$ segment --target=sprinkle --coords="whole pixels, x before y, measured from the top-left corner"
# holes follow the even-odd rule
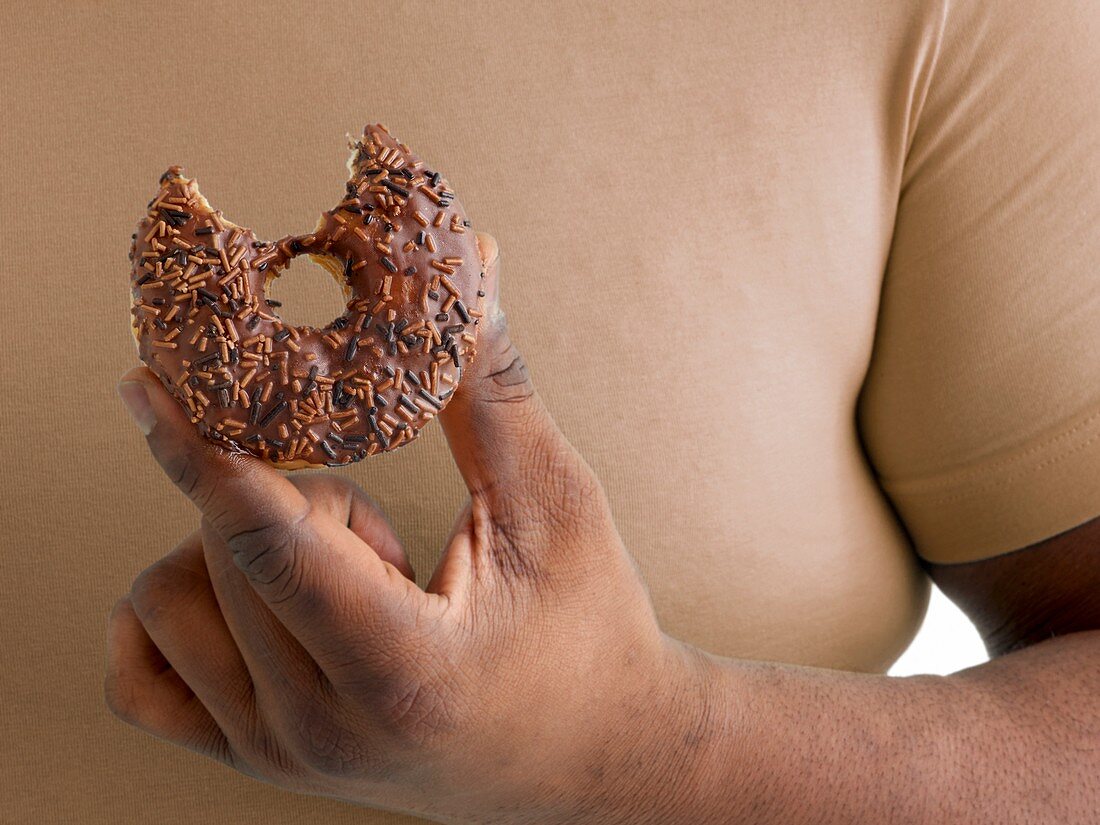
[[[284,400],[285,401],[279,401],[259,422],[259,426],[262,428],[268,425],[280,414],[288,407],[288,402]]]
[[[133,327],[143,339],[144,352],[167,367],[173,390],[191,419],[212,437],[271,460],[344,465],[415,440],[420,427],[438,414],[460,380],[462,359],[473,357],[484,291],[478,290],[477,310],[468,309],[461,298],[473,274],[455,275],[468,256],[427,229],[434,227],[461,233],[471,224],[451,209],[455,196],[438,172],[427,169],[381,127],[370,127],[354,146],[353,166],[346,197],[324,215],[315,234],[263,243],[208,209],[195,184],[171,169],[130,245]],[[320,330],[288,326],[274,313],[281,303],[266,299],[261,288],[297,253],[327,254],[335,259],[352,294],[344,314]],[[381,279],[361,276],[375,260],[383,270]],[[317,348],[322,340],[343,357],[342,362]],[[419,251],[424,258],[415,266],[402,259]],[[259,431],[270,426],[278,437],[269,439]]]
[[[410,195],[409,191],[393,183],[387,179],[383,179],[381,182],[383,186],[389,189],[393,192],[407,199]]]

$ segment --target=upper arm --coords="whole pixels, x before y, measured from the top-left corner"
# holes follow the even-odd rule
[[[977,626],[991,655],[1000,655],[1057,636],[1089,630],[1100,630],[1100,517],[1076,528],[1015,552],[969,563],[945,565],[931,564],[927,567],[936,584],[964,610]]]
[[[975,1],[951,4],[924,99],[914,109],[916,124],[903,171],[895,233],[885,277],[875,347],[858,408],[861,435],[874,471],[921,555],[938,566],[987,559],[1040,543],[1037,549],[966,571],[936,574],[954,595],[991,588],[990,618],[1029,606],[1029,587],[1084,596],[1096,590],[1096,524],[1071,537],[1048,540],[1100,516],[1100,48],[1100,3],[1064,0],[1041,3]],[[1029,633],[1039,633],[1045,621],[1040,615]]]

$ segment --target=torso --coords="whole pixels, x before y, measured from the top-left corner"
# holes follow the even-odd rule
[[[658,23],[603,11],[552,21],[504,21],[519,37],[499,44],[481,78],[485,128],[463,123],[463,137],[439,141],[442,157],[478,225],[497,235],[502,248],[504,304],[538,386],[564,430],[588,458],[608,489],[623,537],[638,560],[667,631],[719,654],[857,669],[882,670],[906,646],[923,610],[926,589],[911,552],[863,457],[855,424],[855,405],[872,347],[883,270],[888,254],[915,67],[888,49],[909,21],[870,19],[863,4],[830,3],[827,11],[792,2],[749,10],[728,5],[691,18],[670,13]],[[425,576],[453,511],[427,513],[404,479],[436,474],[449,460],[441,437],[384,462],[368,462],[361,479],[380,496],[414,546],[434,541],[416,560]],[[569,308],[568,324],[550,323],[542,307]]]
[[[73,8],[57,16],[26,6],[7,21],[19,36],[9,76],[14,161],[6,166],[12,238],[35,238],[59,207],[66,243],[11,243],[5,294],[12,364],[45,363],[48,371],[28,385],[38,416],[14,405],[10,461],[28,470],[7,493],[35,552],[8,554],[6,579],[20,584],[3,617],[34,669],[11,669],[8,738],[19,747],[15,776],[33,820],[227,822],[258,824],[410,822],[399,815],[357,810],[332,800],[285,795],[122,727],[101,706],[104,615],[137,574],[195,527],[195,512],[155,467],[113,395],[115,380],[136,361],[128,330],[127,244],[158,174],[179,162],[228,217],[271,239],[310,230],[346,179],[344,136],[380,120],[451,180],[475,225],[499,238],[503,263],[503,301],[532,375],[559,423],[600,475],[668,633],[718,654],[863,670],[883,670],[911,637],[924,605],[925,581],[860,449],[855,406],[869,361],[915,97],[927,72],[940,0],[880,3],[853,0],[680,3],[428,4],[339,6],[316,1],[257,6],[245,21],[180,3],[169,12]],[[383,504],[406,542],[421,581],[426,581],[465,494],[438,427],[429,426],[417,444],[344,470]],[[302,314],[335,304],[329,275],[302,262],[285,276]],[[32,799],[37,776],[54,777],[59,795]],[[82,319],[71,335],[52,335],[54,317]]]

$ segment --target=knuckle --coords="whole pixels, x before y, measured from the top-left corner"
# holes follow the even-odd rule
[[[364,738],[348,722],[343,715],[328,703],[311,703],[299,714],[289,742],[293,757],[311,771],[329,777],[348,777],[380,774],[383,768],[381,754],[368,747]]]
[[[478,368],[478,380],[472,383],[468,391],[476,401],[488,404],[502,403],[509,404],[525,401],[534,395],[534,389],[530,379],[529,372],[521,353],[508,336],[502,313],[497,316],[498,327],[491,333],[487,327],[486,334],[490,336],[483,344],[484,355]]]
[[[353,502],[360,493],[358,486],[351,479],[327,474],[319,474],[302,477],[291,477],[289,480],[310,503],[314,510],[329,516],[338,521],[347,521]]]
[[[427,640],[405,637],[400,646],[380,642],[375,650],[361,654],[358,664],[349,665],[338,677],[342,695],[351,699],[368,720],[370,728],[376,733],[369,741],[383,743],[388,754],[412,752],[424,754],[426,749],[457,731],[462,726],[458,711],[466,682],[459,673],[459,665]],[[360,755],[369,766],[375,756],[361,749]],[[365,670],[362,663],[364,658],[370,661],[369,670]]]
[[[250,777],[291,787],[309,773],[284,743],[283,738],[274,731],[253,704],[233,716],[232,724],[224,729],[224,761],[236,770]]]
[[[309,531],[307,510],[298,518],[290,522],[274,522],[252,529],[235,532],[226,539],[226,544],[236,565],[255,584],[269,589],[273,598],[280,601],[292,597],[302,582],[302,568]]]
[[[425,679],[411,679],[392,686],[384,705],[384,719],[388,732],[399,741],[419,747],[438,738],[445,732],[455,727],[450,708],[435,685]]]
[[[591,470],[578,456],[571,461],[567,461],[563,471],[556,475],[557,481],[557,502],[561,513],[572,520],[594,520],[604,515],[607,502],[602,485]]]
[[[399,744],[420,750],[458,728],[458,720],[456,716],[455,687],[447,688],[448,681],[442,677],[440,664],[433,664],[438,660],[425,656],[415,656],[416,666],[405,665],[401,670],[380,684],[375,703],[375,715],[389,738]],[[457,669],[450,669],[453,675]]]
[[[238,474],[245,457],[229,452],[204,438],[199,444],[175,443],[158,451],[158,458],[166,475],[199,509],[205,511],[217,495],[223,476]]]
[[[566,444],[560,449],[536,449],[528,465],[535,480],[538,501],[545,505],[544,510],[550,527],[563,529],[571,533],[586,530],[606,523],[609,518],[609,504],[601,483],[587,464],[571,447]]]
[[[191,587],[190,577],[185,569],[167,560],[161,560],[142,571],[134,581],[131,591],[131,603],[138,618],[144,623],[156,622],[171,603],[175,601]]]
[[[133,682],[125,672],[109,673],[104,682],[104,700],[108,709],[114,716],[127,724],[134,726],[140,726],[140,704],[136,698],[136,688]]]
[[[188,497],[192,497],[199,486],[202,476],[200,464],[190,450],[173,449],[162,455],[161,461],[164,471],[171,481]]]

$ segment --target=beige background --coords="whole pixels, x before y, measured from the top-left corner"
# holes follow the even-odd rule
[[[5,8],[0,23],[0,324],[2,489],[0,579],[0,822],[332,823],[405,821],[265,787],[127,728],[108,715],[100,693],[106,613],[136,575],[194,527],[194,514],[156,469],[114,395],[115,380],[135,359],[126,316],[128,238],[165,167],[181,162],[217,208],[269,238],[306,230],[342,190],[346,135],[378,119],[450,177],[476,226],[496,234],[504,253],[504,301],[537,383],[561,425],[603,478],[626,543],[637,556],[666,630],[716,653],[881,672],[906,645],[924,610],[925,586],[905,531],[933,558],[977,558],[1006,551],[1067,528],[1100,511],[1100,370],[1095,361],[1100,302],[1084,277],[1095,263],[1096,115],[1096,5],[1061,3],[1059,20],[1033,24],[1030,3],[948,5],[938,0],[869,4],[861,0],[683,3],[277,3],[21,4]],[[347,470],[388,509],[425,579],[463,494],[437,427],[416,446]],[[315,321],[336,306],[329,279],[303,261],[290,268],[287,315]],[[859,408],[862,429],[904,508],[907,525],[900,524],[862,450],[856,411],[869,367],[873,381]],[[878,326],[884,271],[887,327]]]

